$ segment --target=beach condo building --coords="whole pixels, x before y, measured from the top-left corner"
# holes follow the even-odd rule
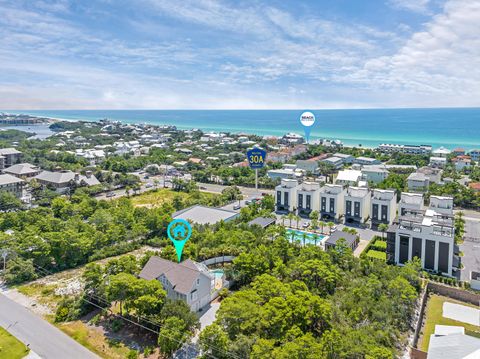
[[[414,209],[413,207],[418,207],[418,203],[403,207],[395,224],[390,227],[387,233],[387,260],[391,263],[402,265],[416,257],[420,259],[422,267],[426,270],[434,272],[438,272],[444,275],[453,276],[454,272],[459,266],[459,259],[454,253],[454,231],[455,233],[453,210],[453,198],[436,196],[431,196],[429,208]]]
[[[409,191],[422,192],[427,191],[429,186],[429,180],[428,178],[425,174],[417,172],[414,172],[409,175],[407,179],[407,183]]]
[[[0,162],[0,170],[11,166],[19,162],[22,154],[23,153],[14,148],[3,148],[1,149],[0,150],[0,157],[2,157],[2,159]]]
[[[355,224],[362,225],[367,222],[370,217],[371,207],[371,193],[368,188],[360,187],[349,187],[346,192],[345,197],[345,223],[351,223]]]
[[[361,165],[380,165],[381,163],[381,161],[374,158],[364,157],[360,156],[362,157],[355,158],[353,163]]]
[[[319,205],[320,195],[319,197],[320,189],[320,184],[317,182],[307,182],[307,181],[300,184],[297,188],[297,207],[298,215],[304,217],[308,217],[312,211],[319,211]]]
[[[393,223],[396,217],[397,205],[397,198],[396,191],[390,190],[375,189],[372,191],[371,206],[371,216],[372,228],[378,228],[378,225],[382,224],[387,224],[389,225]]]
[[[276,195],[276,212],[290,212],[294,211],[297,207],[297,193],[298,181],[294,179],[282,179],[280,185],[275,187]]]
[[[342,185],[326,184],[320,189],[320,215],[322,219],[338,221],[340,217],[344,215],[344,199],[346,191]]]
[[[425,155],[432,153],[432,146],[428,145],[409,145],[387,144],[381,144],[376,148],[380,151],[386,153],[392,153],[399,152],[408,154]]]
[[[367,165],[362,167],[361,171],[363,179],[368,182],[372,182],[375,184],[377,184],[383,181],[388,177],[389,171],[382,165]]]

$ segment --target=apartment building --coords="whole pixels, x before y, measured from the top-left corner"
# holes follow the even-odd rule
[[[452,276],[454,271],[458,265],[458,259],[454,254],[454,234],[455,232],[453,210],[453,198],[436,196],[431,196],[429,208],[413,209],[417,204],[404,207],[398,218],[397,223],[391,226],[387,234],[387,258],[389,262],[402,265],[416,257],[420,259],[422,267],[427,270],[435,272],[439,272],[445,275]],[[413,197],[405,195],[410,199]]]
[[[342,185],[326,184],[320,189],[320,214],[322,219],[330,220],[334,220],[338,221],[340,217],[344,215],[344,199],[346,191]]]
[[[298,181],[294,179],[282,179],[280,185],[275,187],[276,195],[276,211],[281,212],[287,212],[294,211],[297,207],[297,193]]]
[[[375,189],[372,191],[371,204],[371,216],[372,228],[377,228],[381,224],[392,224],[396,218],[397,204],[397,196],[395,190],[389,190]]]
[[[349,187],[346,192],[345,197],[345,223],[353,223],[362,224],[366,222],[370,217],[371,207],[371,193],[368,188],[358,187]]]
[[[11,166],[19,162],[21,157],[22,153],[14,148],[4,148],[0,149],[0,170]]]
[[[21,179],[16,177],[9,174],[4,174],[0,175],[0,191],[4,191],[8,192],[12,194],[18,198],[21,198],[23,193],[23,187],[25,183],[26,182]]]
[[[399,152],[408,154],[412,154],[425,155],[431,153],[432,150],[432,146],[428,145],[407,145],[387,144],[382,144],[377,147],[379,151],[387,153],[392,153]]]
[[[316,182],[303,182],[298,186],[297,191],[297,208],[299,216],[304,216],[308,217],[311,212],[315,210],[317,211],[319,210],[320,192],[320,184]]]

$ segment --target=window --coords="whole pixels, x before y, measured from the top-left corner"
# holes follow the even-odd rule
[[[303,194],[299,194],[298,197],[298,207],[301,208],[303,207]]]
[[[388,212],[388,206],[386,205],[382,205],[381,208],[381,219],[382,221],[386,221],[387,220]]]
[[[373,204],[372,207],[372,219],[377,220],[378,220],[378,204]]]
[[[306,209],[309,210],[311,209],[311,197],[312,196],[308,195],[306,197]]]
[[[352,212],[352,202],[349,200],[347,200],[346,203],[346,214],[349,216],[351,216]]]
[[[335,213],[335,200],[334,198],[330,198],[330,213]]]
[[[284,204],[285,206],[289,206],[289,194],[290,193],[286,192],[284,194]]]
[[[321,210],[322,212],[326,212],[326,199],[327,198],[323,197],[321,199]]]
[[[360,217],[360,202],[356,201],[354,203],[354,216],[356,217]]]
[[[277,204],[281,204],[281,191],[277,191]]]
[[[200,283],[200,280],[201,279],[197,278],[197,287]]]

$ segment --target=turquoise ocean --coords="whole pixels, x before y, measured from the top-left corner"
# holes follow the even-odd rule
[[[36,111],[2,110],[8,113],[21,113],[70,120],[78,120],[97,121],[105,118],[129,123],[169,124],[181,129],[199,128],[205,131],[222,131],[236,133],[242,132],[260,135],[271,135],[280,136],[288,132],[304,133],[299,120],[301,113],[308,110],[315,114],[316,120],[310,135],[312,140],[321,138],[338,139],[348,145],[355,146],[374,147],[382,143],[409,144],[417,145],[424,144],[435,147],[444,146],[448,148],[461,147],[467,149],[480,148],[480,108],[433,108],[431,109],[396,109],[306,110],[40,110]]]

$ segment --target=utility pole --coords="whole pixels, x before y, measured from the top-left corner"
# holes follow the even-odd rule
[[[258,193],[258,169],[255,169],[255,191],[257,195]]]

